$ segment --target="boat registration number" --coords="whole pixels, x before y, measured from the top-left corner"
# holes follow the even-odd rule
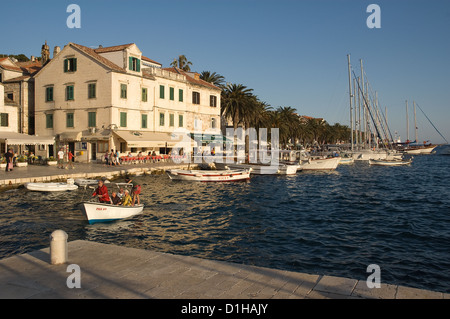
[[[96,210],[107,210],[107,208],[96,208]]]

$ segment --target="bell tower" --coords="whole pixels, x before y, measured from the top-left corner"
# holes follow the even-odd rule
[[[42,65],[45,65],[50,59],[50,52],[48,44],[47,46],[47,41],[44,42],[46,43],[42,46],[41,53],[42,61]]]

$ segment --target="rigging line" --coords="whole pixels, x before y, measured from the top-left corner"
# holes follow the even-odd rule
[[[375,126],[374,116],[373,118],[372,111],[370,109],[368,102],[364,96],[363,94],[363,99],[366,105],[373,123],[376,130],[376,132],[381,141],[383,142],[384,146],[387,146],[383,139],[382,138],[378,128],[376,124]],[[358,87],[361,92],[361,88],[358,82]],[[354,71],[352,71],[354,76],[356,77],[356,75]]]
[[[430,123],[439,134],[447,143],[448,145],[449,143],[446,139],[440,132],[436,127],[431,121],[425,113],[418,104],[416,101],[416,104],[421,111]]]

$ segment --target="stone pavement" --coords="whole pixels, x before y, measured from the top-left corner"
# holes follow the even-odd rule
[[[61,265],[50,265],[49,248],[7,258],[0,260],[0,298],[23,299],[142,299],[152,298],[169,299],[307,299],[449,299],[449,294],[382,283],[381,288],[368,289],[366,282],[353,279],[300,273],[198,258],[98,243],[88,241],[76,240],[68,243],[68,263]],[[75,283],[74,278],[67,279],[75,273],[66,271],[71,264],[79,265],[81,288],[68,288],[67,282]]]

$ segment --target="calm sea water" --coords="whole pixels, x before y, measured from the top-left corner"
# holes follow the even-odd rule
[[[106,224],[88,224],[77,204],[87,195],[84,190],[61,193],[40,193],[19,189],[0,193],[0,258],[48,247],[50,232],[61,228],[69,234],[69,240],[83,239],[158,251],[316,274],[324,274],[365,280],[369,274],[366,270],[369,264],[380,265],[382,282],[445,292],[450,292],[450,156],[436,155],[416,156],[410,167],[371,167],[365,162],[347,166],[340,165],[335,172],[303,172],[293,176],[254,176],[249,182],[227,183],[195,183],[171,181],[166,175],[137,177],[143,188],[142,202],[146,204],[144,213],[132,219]]]

